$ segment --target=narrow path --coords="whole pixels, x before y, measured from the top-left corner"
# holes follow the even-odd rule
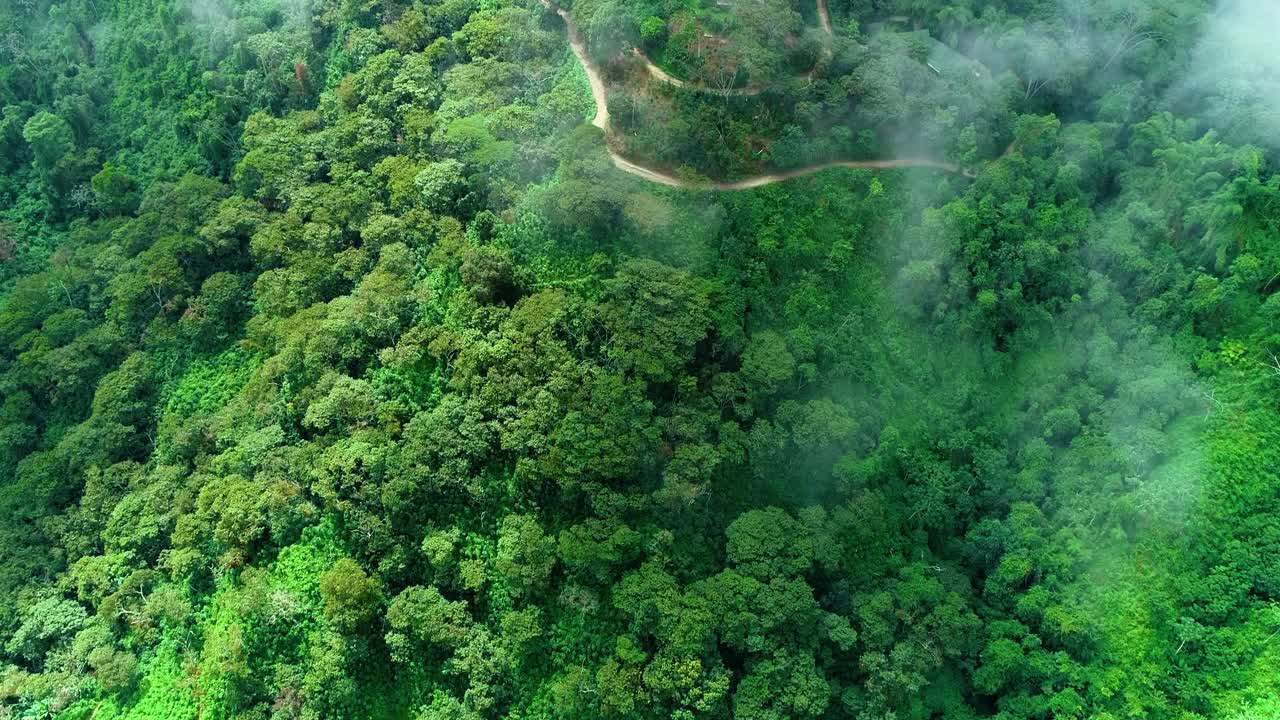
[[[881,160],[835,161],[811,165],[791,170],[750,177],[735,181],[701,182],[688,180],[629,161],[610,149],[610,156],[615,166],[624,171],[652,182],[678,188],[724,191],[746,190],[801,177],[834,168],[895,169],[920,167],[937,169],[971,178],[977,175],[973,172],[954,164],[923,158],[897,158]]]
[[[610,121],[607,103],[607,96],[606,87],[602,77],[588,57],[584,43],[569,13],[565,10],[556,6],[549,0],[540,0],[546,8],[556,11],[565,23],[570,45],[579,63],[587,74],[596,108],[596,114],[592,122],[593,126],[608,132]]]
[[[819,19],[823,29],[830,39],[834,34],[826,0],[817,0],[817,8]]]
[[[836,168],[890,169],[911,168],[931,168],[971,178],[976,177],[976,173],[954,164],[923,158],[894,158],[882,160],[834,161],[807,166],[792,170],[752,177],[736,181],[715,183],[711,188],[720,191],[742,190],[753,188],[804,176],[829,169]]]
[[[648,56],[639,48],[633,48],[633,53],[644,65],[649,75],[656,80],[673,87],[690,89],[705,93],[727,97],[738,96],[755,96],[760,94],[763,89],[757,86],[750,86],[743,88],[714,88],[703,85],[691,83],[671,75],[652,62]]]
[[[750,86],[743,88],[715,88],[700,84],[692,83],[671,75],[653,62],[641,48],[635,46],[631,51],[643,64],[647,72],[653,79],[673,87],[690,89],[724,97],[746,97],[757,96],[763,92],[763,88],[758,86]],[[834,35],[826,0],[817,0],[817,10],[821,26],[825,36],[823,53],[828,56],[831,54]],[[811,81],[819,63],[806,75]]]
[[[728,191],[742,190],[759,187],[800,177],[837,167],[852,168],[889,169],[919,167],[932,168],[973,178],[973,171],[954,164],[923,158],[897,158],[881,160],[837,161],[816,164],[792,170],[761,175],[728,182],[701,182],[688,180],[627,160],[609,146],[610,118],[607,105],[606,86],[598,70],[588,56],[584,42],[568,11],[553,5],[551,0],[540,0],[544,6],[557,12],[564,20],[571,49],[588,77],[596,110],[592,124],[606,133],[606,149],[613,164],[620,170],[648,181],[676,188],[701,190]]]

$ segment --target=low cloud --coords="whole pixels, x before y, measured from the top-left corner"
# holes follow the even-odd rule
[[[1273,0],[1224,0],[1213,15],[1209,16],[1205,32],[1192,53],[1188,76],[1174,90],[1174,98],[1178,104],[1203,117],[1233,140],[1280,147],[1280,51],[1276,48],[1280,35],[1280,3]]]

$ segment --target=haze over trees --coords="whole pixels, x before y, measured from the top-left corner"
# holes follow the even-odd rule
[[[610,131],[590,126],[596,105],[558,9],[532,0],[15,0],[0,10],[0,718],[681,720],[1102,719],[1252,720],[1280,715],[1280,283],[1275,7],[1236,0],[829,0],[830,33],[810,2],[564,2],[606,84]],[[703,179],[740,179],[832,161],[925,158],[960,170],[837,168],[733,193],[697,190]],[[618,169],[609,153],[686,179],[692,188],[673,188]],[[642,58],[684,84],[659,81]]]

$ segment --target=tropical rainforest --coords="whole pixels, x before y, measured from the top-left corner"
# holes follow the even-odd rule
[[[1280,718],[1280,52],[1280,5],[1259,0],[3,0],[0,16],[0,718],[42,720],[1264,720]]]

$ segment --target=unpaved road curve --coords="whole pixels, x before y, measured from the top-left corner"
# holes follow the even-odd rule
[[[825,33],[830,37],[834,34],[826,0],[817,0],[817,9],[820,22]]]
[[[640,47],[634,47],[632,52],[643,64],[647,72],[653,79],[673,87],[690,89],[724,97],[753,97],[762,93],[764,89],[756,85],[743,88],[714,88],[686,81],[671,75],[654,63]],[[829,55],[832,50],[831,45],[834,38],[834,34],[827,6],[826,0],[817,0],[817,11],[825,38],[824,53]],[[816,66],[807,76],[812,79]],[[563,18],[567,17],[561,12]]]
[[[751,189],[804,176],[837,167],[850,168],[890,169],[919,167],[932,168],[969,177],[975,177],[972,171],[950,163],[920,158],[897,158],[881,160],[837,161],[816,164],[788,171],[760,175],[729,182],[702,182],[688,180],[627,160],[609,146],[607,139],[610,128],[606,87],[602,77],[588,55],[582,37],[568,12],[553,5],[550,0],[540,0],[544,6],[557,12],[564,21],[572,51],[588,77],[596,110],[592,124],[606,133],[606,149],[614,165],[620,170],[648,181],[676,188],[701,190],[728,191]],[[825,2],[819,5],[825,12]]]
[[[792,179],[834,168],[892,169],[913,168],[932,168],[972,178],[975,173],[954,164],[923,158],[900,158],[881,160],[847,161],[835,161],[812,165],[801,168],[726,182],[702,182],[680,178],[630,161],[610,150],[610,156],[615,166],[624,171],[655,183],[677,188],[722,191],[746,190]]]
[[[587,55],[585,45],[569,13],[565,10],[555,6],[548,0],[541,0],[542,4],[547,8],[555,11],[560,15],[566,26],[568,37],[571,47],[579,63],[587,74],[596,108],[596,114],[592,122],[594,126],[608,132],[609,128],[609,114],[607,104],[607,94],[605,84],[601,76]]]
[[[749,189],[804,176],[833,168],[895,169],[908,168],[932,168],[955,174],[960,174],[971,178],[976,176],[973,172],[954,164],[923,158],[894,158],[882,160],[836,161],[812,165],[788,171],[758,176],[730,182],[715,183],[710,189],[724,191]],[[698,186],[693,183],[685,186]]]
[[[644,65],[648,73],[653,79],[673,87],[690,89],[705,93],[727,97],[740,96],[756,96],[762,92],[762,88],[754,86],[742,88],[728,88],[718,89],[688,82],[671,75],[652,62],[648,56],[639,48],[633,48],[633,53]]]

